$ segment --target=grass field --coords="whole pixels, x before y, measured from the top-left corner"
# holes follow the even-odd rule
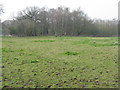
[[[1,65],[3,72],[2,71],[3,81],[3,87],[22,88],[20,87],[29,88],[27,87],[34,88],[114,88],[118,87],[118,41],[117,37],[54,37],[50,37],[46,36],[48,37],[3,37],[2,42],[3,46],[2,47],[2,67]]]

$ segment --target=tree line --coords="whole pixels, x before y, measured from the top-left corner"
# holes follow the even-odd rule
[[[17,16],[12,19],[14,20],[7,20],[2,23],[2,27],[3,29],[2,34],[5,35],[23,36],[42,36],[46,35],[57,36],[117,36],[118,34],[118,21],[114,19],[112,20],[108,20],[92,19],[85,14],[80,8],[74,9],[76,10],[71,10],[67,7],[61,7],[48,9],[43,7],[44,8],[34,7],[28,7],[23,10],[19,12]]]

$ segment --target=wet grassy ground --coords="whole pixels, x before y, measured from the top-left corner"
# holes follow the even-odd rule
[[[29,88],[27,87],[34,88],[98,88],[96,87],[103,88],[113,88],[118,87],[118,44],[117,40],[119,40],[115,37],[3,37],[2,45],[2,67],[1,65],[3,72],[2,71],[3,81],[3,87],[10,87],[14,88],[17,87],[22,88],[20,87]]]

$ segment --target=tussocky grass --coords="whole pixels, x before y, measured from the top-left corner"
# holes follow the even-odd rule
[[[45,37],[41,36],[43,37],[3,37],[2,54],[2,65],[1,67],[3,71],[2,73],[3,79],[3,86],[1,87],[20,88],[72,88],[117,88],[118,86],[118,39],[115,37],[83,37],[57,37],[49,36]]]

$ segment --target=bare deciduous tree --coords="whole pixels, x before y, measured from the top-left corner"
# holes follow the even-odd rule
[[[48,35],[63,36],[61,35],[70,36],[82,36],[80,35],[89,36],[113,36],[117,35],[117,20],[94,20],[89,17],[79,8],[72,11],[68,9],[70,8],[64,7],[59,7],[55,9],[54,8],[50,9],[35,7],[27,7],[27,8],[19,12],[17,17],[9,24],[11,25],[7,25],[10,30],[10,34],[20,36],[33,36]],[[5,26],[4,24],[3,26]],[[6,30],[8,30],[7,28]]]
[[[3,12],[3,6],[4,5],[0,4],[0,16]]]

